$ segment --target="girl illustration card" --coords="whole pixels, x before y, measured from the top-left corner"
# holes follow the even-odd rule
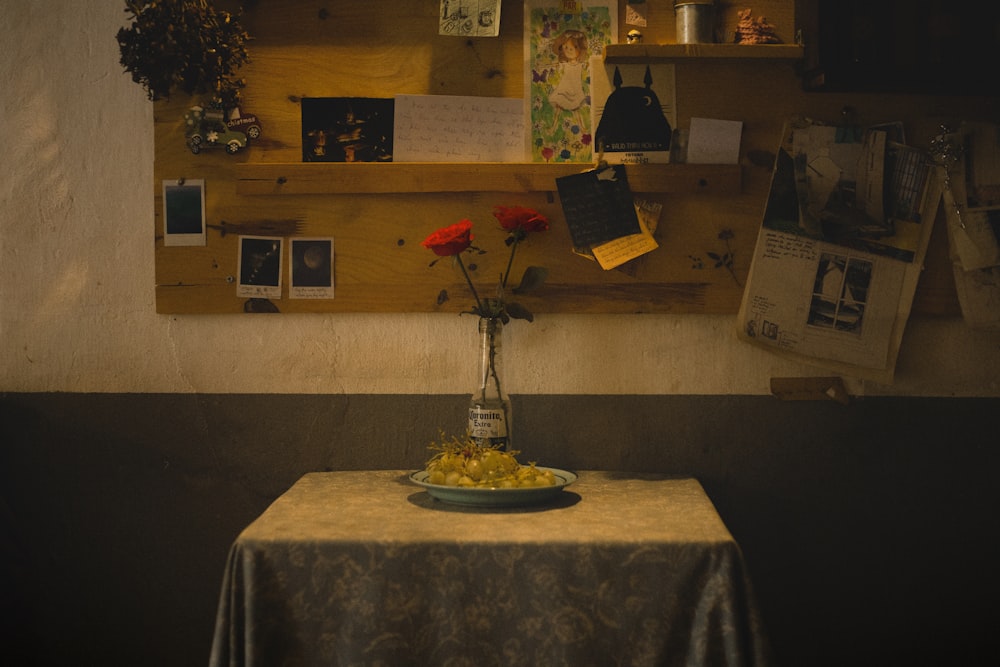
[[[602,56],[605,45],[617,42],[617,23],[618,9],[616,0],[528,0],[525,4],[525,94],[528,152],[531,162],[592,162],[594,153],[591,108],[591,56]]]

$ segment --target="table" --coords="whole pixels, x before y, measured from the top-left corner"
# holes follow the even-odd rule
[[[586,470],[552,502],[541,507],[489,509],[450,505],[435,499],[407,479],[408,470],[311,473],[303,476],[240,534],[232,546],[224,574],[210,662],[211,667],[249,667],[363,665],[367,666],[574,667],[617,665],[766,665],[770,656],[740,549],[696,479]]]

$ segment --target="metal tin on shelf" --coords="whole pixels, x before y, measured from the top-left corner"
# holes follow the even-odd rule
[[[715,23],[715,0],[679,0],[674,2],[676,33],[676,41],[681,44],[714,43]]]

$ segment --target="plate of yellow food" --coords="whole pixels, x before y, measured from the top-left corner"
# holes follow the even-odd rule
[[[534,463],[522,464],[517,460],[518,452],[502,450],[455,439],[440,445],[430,445],[438,452],[427,461],[424,469],[411,473],[408,478],[415,484],[422,487],[434,498],[452,504],[488,507],[514,507],[540,504],[554,498],[578,478],[575,473],[555,468],[540,466]]]

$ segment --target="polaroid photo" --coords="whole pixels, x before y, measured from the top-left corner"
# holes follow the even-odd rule
[[[289,298],[310,299],[334,299],[334,238],[294,238],[290,240],[289,255]]]
[[[200,179],[189,180],[163,180],[162,186],[164,229],[164,246],[206,246],[205,195],[205,181]]]
[[[283,237],[239,236],[238,260],[239,278],[237,289],[237,296],[244,297],[274,299],[281,299],[281,280],[283,264]]]

